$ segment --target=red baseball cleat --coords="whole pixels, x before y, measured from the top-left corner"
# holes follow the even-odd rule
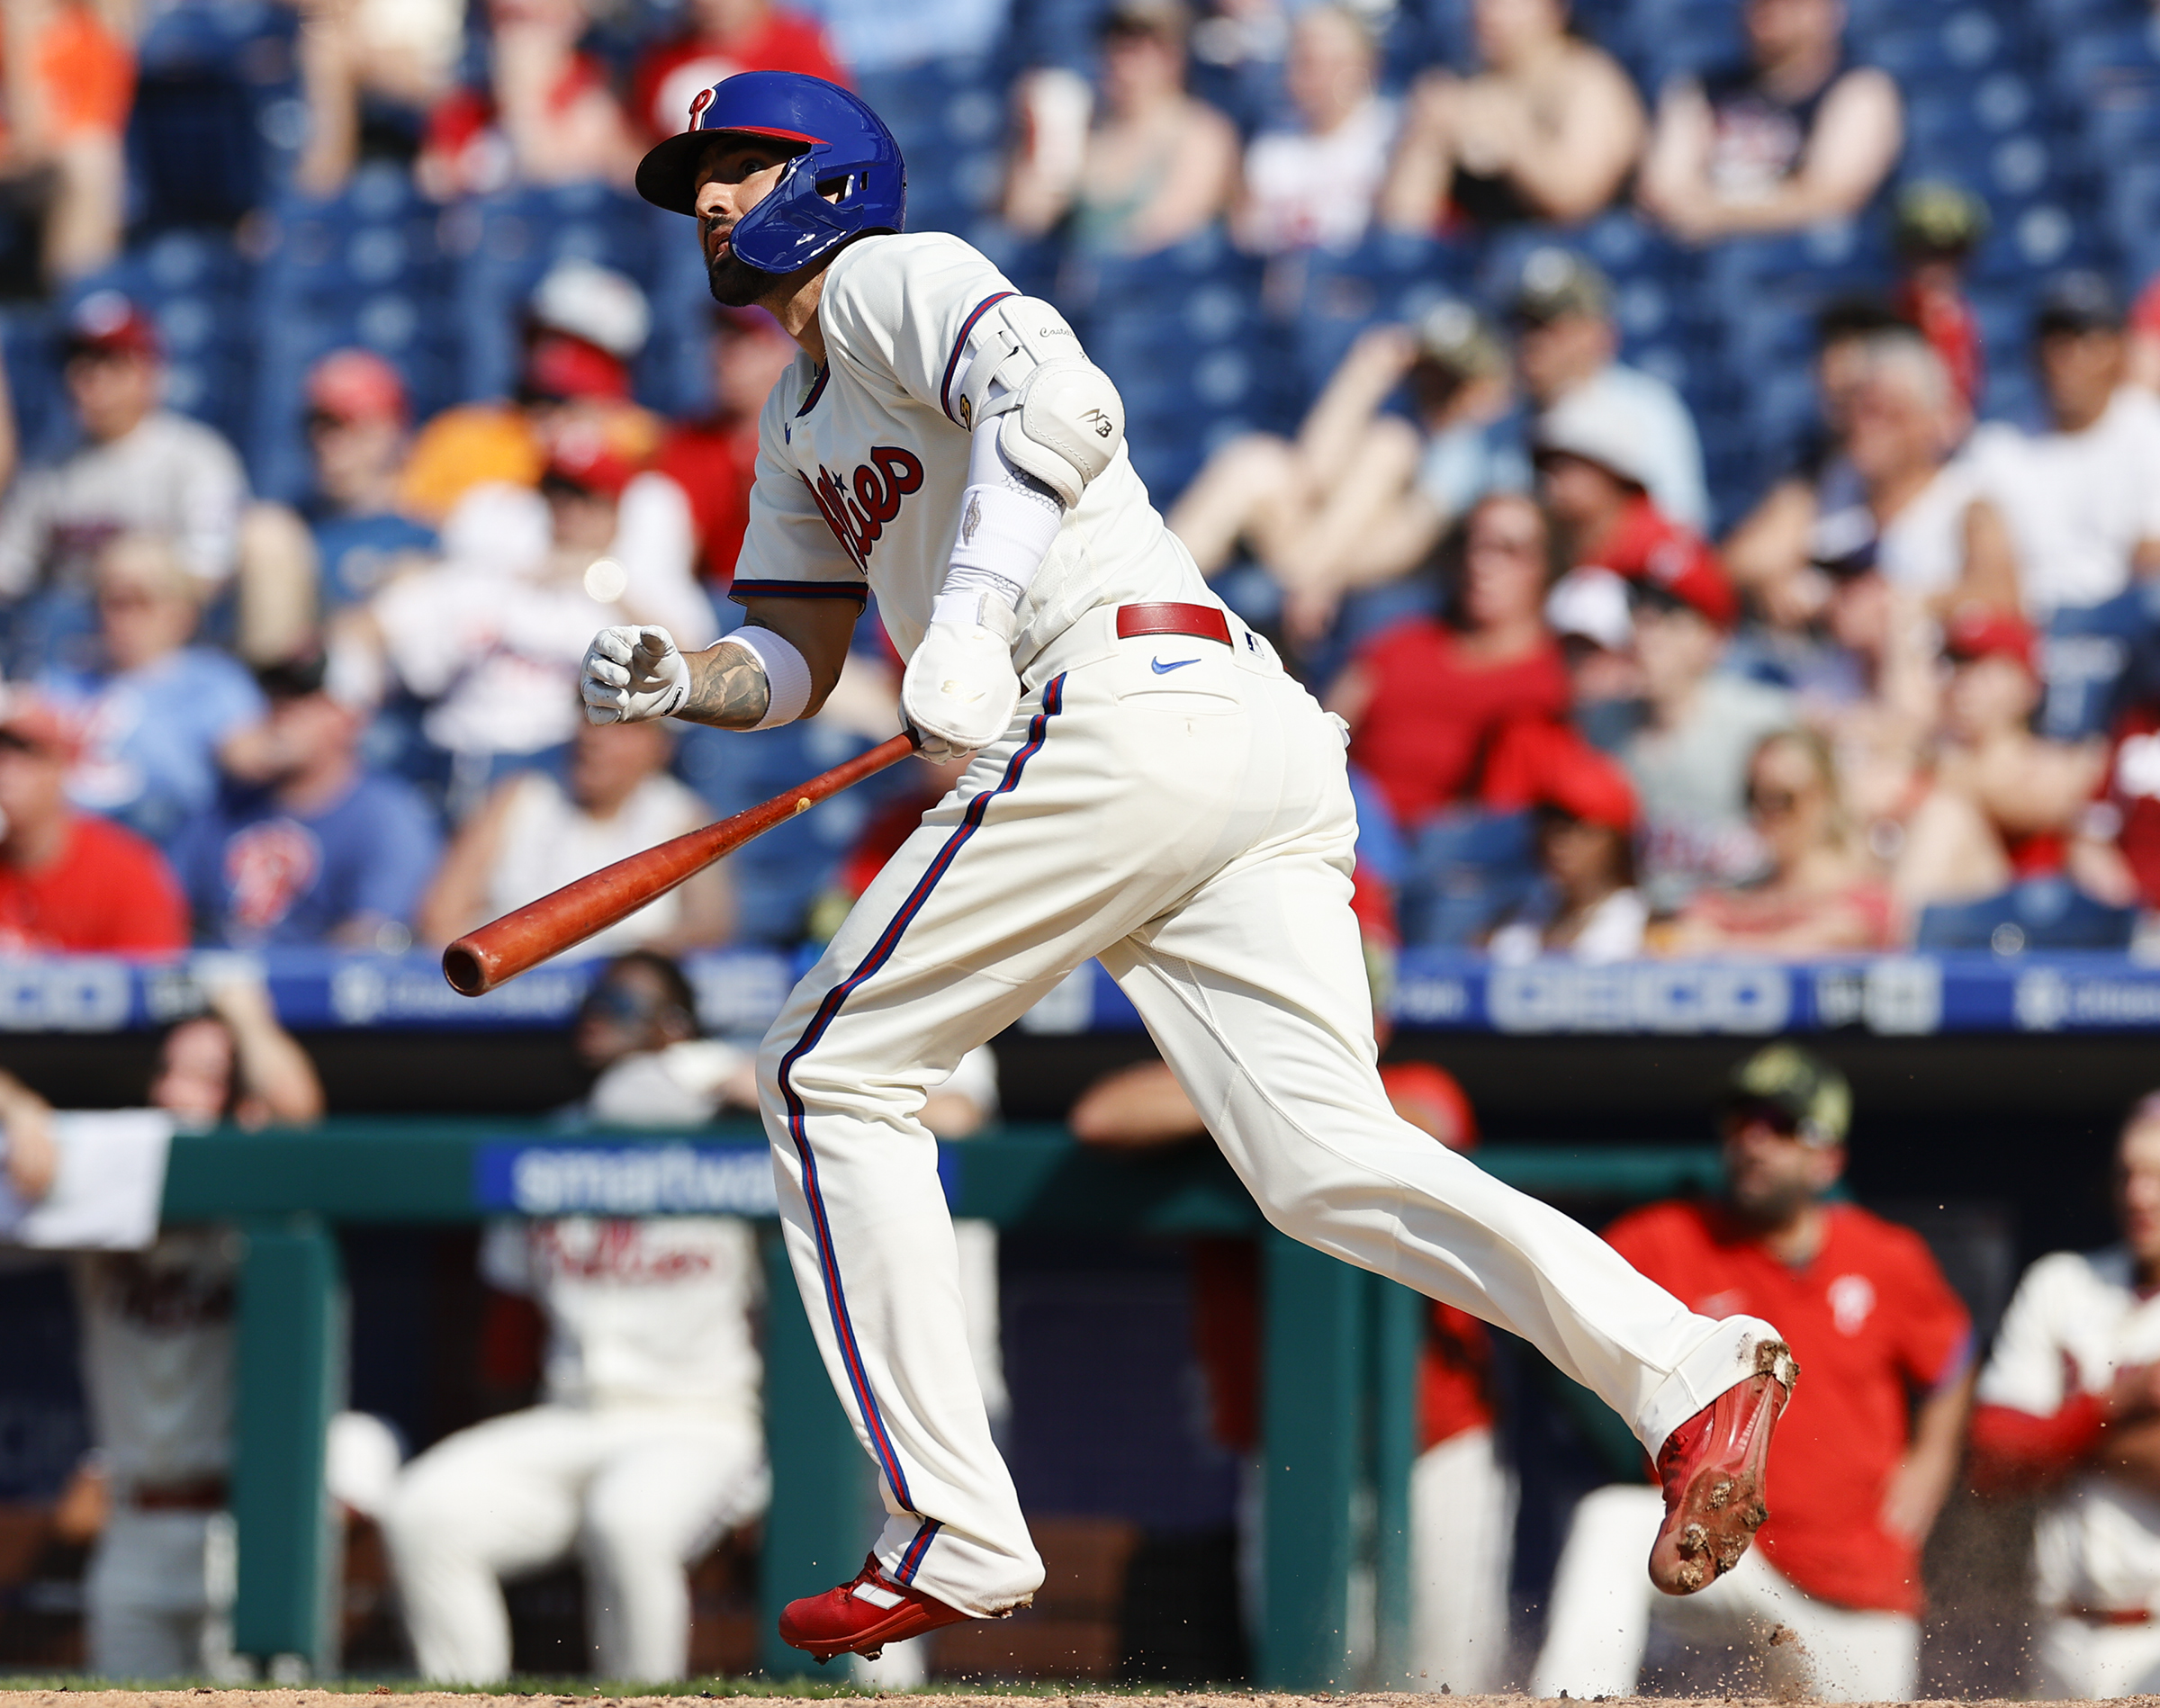
[[[1798,1367],[1786,1344],[1765,1340],[1755,1348],[1755,1371],[1673,1431],[1657,1455],[1657,1468],[1664,1493],[1666,1515],[1650,1556],[1649,1573],[1657,1589],[1678,1596],[1697,1591],[1737,1565],[1768,1514],[1761,1491],[1772,1432],[1797,1380]]]
[[[783,1641],[809,1652],[822,1666],[836,1655],[851,1652],[875,1659],[885,1646],[966,1619],[970,1615],[891,1578],[882,1571],[873,1553],[856,1578],[817,1596],[790,1601],[780,1616],[778,1628]]]

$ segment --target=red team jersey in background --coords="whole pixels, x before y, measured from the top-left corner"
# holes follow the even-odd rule
[[[94,816],[78,815],[70,823],[68,842],[59,858],[40,871],[28,874],[0,865],[0,949],[119,953],[152,953],[184,949],[190,939],[186,909],[172,874],[153,846],[131,832]]]
[[[1757,1538],[1768,1561],[1806,1595],[1844,1607],[1917,1614],[1922,1610],[1919,1547],[1885,1529],[1880,1515],[1887,1484],[1907,1449],[1912,1398],[1958,1378],[1972,1355],[1970,1318],[1918,1235],[1849,1204],[1830,1205],[1825,1239],[1814,1260],[1795,1269],[1774,1257],[1721,1206],[1674,1201],[1649,1207],[1616,1221],[1606,1238],[1634,1267],[1705,1316],[1759,1315],[1783,1331],[1803,1373],[1772,1441],[1767,1496],[1772,1515]]]

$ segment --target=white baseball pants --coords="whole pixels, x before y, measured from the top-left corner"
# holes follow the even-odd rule
[[[684,1568],[720,1534],[763,1511],[770,1488],[761,1431],[754,1419],[713,1418],[693,1407],[617,1405],[590,1408],[545,1405],[482,1423],[438,1443],[407,1466],[382,1520],[418,1668],[428,1679],[490,1683],[509,1676],[512,1641],[500,1581],[578,1555],[587,1577],[590,1633],[600,1677],[626,1680],[670,1680],[687,1676],[690,1606]]]
[[[1489,1428],[1468,1429],[1424,1451],[1413,1464],[1410,1492],[1413,1586],[1408,1687],[1419,1691],[1484,1696],[1504,1686],[1511,1645],[1508,1589],[1516,1501],[1516,1479],[1498,1457]]]
[[[1562,1212],[1503,1185],[1393,1115],[1376,1072],[1370,993],[1350,901],[1354,825],[1340,728],[1233,617],[1233,645],[1181,635],[1116,639],[1113,607],[1084,616],[1028,668],[1019,715],[883,869],[788,1003],[760,1051],[760,1083],[788,1250],[830,1374],[880,1478],[889,1519],[875,1548],[886,1570],[971,1614],[992,1615],[1028,1599],[1043,1578],[1010,1478],[994,1445],[969,1356],[955,1247],[932,1137],[917,1116],[927,1091],[1091,956],[1118,979],[1229,1161],[1274,1225],[1312,1245],[1515,1331],[1616,1408],[1650,1447],[1747,1373],[1760,1321],[1697,1317]]]
[[[142,1510],[122,1501],[115,1504],[96,1542],[86,1576],[86,1657],[91,1674],[114,1681],[202,1677],[232,1680],[248,1675],[232,1652],[231,1610],[236,1585],[233,1525],[230,1514],[179,1510]]]
[[[2160,1695],[2160,1623],[2118,1626],[2099,1626],[2080,1619],[2060,1615],[2048,1618],[2042,1628],[2038,1651],[2039,1693],[2051,1699],[2090,1700]]]
[[[1830,1702],[1912,1701],[1919,1683],[1919,1622],[1903,1614],[1844,1608],[1804,1594],[1777,1571],[1760,1549],[1750,1550],[1735,1569],[1686,1597],[1668,1597],[1654,1590],[1642,1569],[1663,1514],[1660,1490],[1644,1485],[1615,1485],[1593,1491],[1579,1502],[1553,1582],[1545,1638],[1530,1689],[1534,1696],[1634,1696],[1652,1619],[1694,1647],[1751,1647],[1772,1674],[1771,1681]],[[1791,1640],[1769,1641],[1780,1625],[1791,1632]]]

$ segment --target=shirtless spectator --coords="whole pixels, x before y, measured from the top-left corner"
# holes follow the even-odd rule
[[[1241,190],[1231,229],[1242,246],[1256,253],[1270,256],[1304,248],[1349,249],[1364,237],[1373,212],[1397,125],[1396,104],[1378,94],[1378,50],[1364,21],[1348,7],[1324,2],[1297,14],[1283,76],[1298,119],[1297,129],[1263,131],[1246,148]]]
[[[85,952],[156,955],[180,951],[188,941],[185,906],[170,871],[155,847],[129,831],[72,808],[66,796],[66,778],[74,752],[74,734],[50,706],[18,688],[0,697],[0,947],[13,953]]]
[[[2012,613],[2020,608],[2020,569],[2013,538],[1999,506],[1986,495],[1973,460],[1957,454],[1970,424],[1940,357],[1914,332],[1889,332],[1868,339],[1847,419],[1847,454],[1860,489],[1856,502],[1818,517],[1810,554],[1818,562],[1854,569],[1869,565],[1894,588],[1922,598],[1938,614],[1972,603]]]
[[[1667,517],[1699,532],[1708,526],[1709,503],[1700,441],[1688,407],[1670,384],[1616,361],[1620,336],[1612,318],[1613,288],[1604,274],[1583,256],[1558,247],[1541,247],[1526,256],[1511,303],[1518,372],[1528,403],[1540,413],[1586,393],[1603,406],[1626,414],[1648,490]]]
[[[2160,1628],[2150,1613],[2160,1596],[2160,1344],[2154,1298],[2160,1290],[2160,1094],[2147,1093],[2131,1110],[2116,1142],[2112,1185],[2119,1240],[2098,1252],[2057,1252],[2036,1262],[2019,1282],[1978,1384],[1969,1471],[1976,1489],[1994,1497],[2040,1497],[2033,1556],[2034,1596],[2042,1617],[2033,1650],[2039,1692],[2060,1700],[2093,1700],[2151,1695],[2160,1688]]]
[[[302,15],[296,52],[308,115],[307,137],[294,167],[295,184],[309,195],[329,199],[343,188],[363,151],[363,132],[371,109],[386,109],[394,121],[417,122],[448,90],[464,49],[464,0],[292,0]]]
[[[1427,559],[1446,531],[1490,492],[1526,489],[1529,467],[1508,424],[1512,400],[1506,353],[1494,332],[1468,304],[1448,300],[1428,311],[1416,330],[1385,325],[1361,335],[1292,441],[1260,433],[1236,438],[1219,450],[1168,515],[1169,526],[1186,544],[1204,574],[1217,574],[1241,544],[1285,591],[1285,626],[1294,639],[1308,640],[1324,631],[1345,595],[1399,579]],[[1418,416],[1414,425],[1384,409],[1388,398],[1406,381]]]
[[[1100,85],[1093,91],[1072,72],[1052,68],[1029,74],[1016,91],[1022,132],[1004,191],[1005,222],[1025,237],[1039,237],[1063,224],[1068,242],[1083,252],[1144,256],[1172,247],[1225,215],[1238,187],[1239,140],[1227,117],[1185,91],[1186,39],[1192,20],[1181,0],[1120,0],[1102,18]]]
[[[638,61],[631,82],[631,120],[652,140],[683,130],[693,98],[702,90],[733,75],[753,70],[791,71],[844,85],[851,81],[837,58],[817,18],[807,12],[773,4],[771,0],[696,0],[682,9],[684,28],[675,38],[648,49]]]
[[[1748,883],[1697,890],[1675,922],[1656,936],[1659,952],[1676,956],[1709,955],[1737,950],[1786,957],[1883,950],[1894,947],[1895,937],[1890,891],[1875,860],[1846,813],[1830,747],[1821,737],[1804,731],[1786,731],[1764,739],[1750,761],[1746,786],[1748,818],[1767,857],[1767,870]]]
[[[2030,729],[2040,695],[2031,631],[2015,614],[1975,606],[1954,612],[1946,625],[1944,647],[1954,669],[1944,698],[1944,738],[1930,792],[1916,809],[1893,878],[1899,901],[1912,914],[1932,903],[1972,901],[1997,894],[2027,879],[2063,874],[2096,899],[2120,905],[2135,899],[2135,883],[2114,841],[2113,814],[2094,805],[2110,766],[2107,744],[2098,740],[2072,743],[2047,740]]]
[[[64,336],[66,388],[84,442],[55,465],[22,472],[0,508],[0,602],[41,602],[43,611],[17,610],[10,647],[17,662],[43,663],[53,634],[86,626],[88,589],[97,553],[114,535],[140,529],[174,539],[182,562],[206,598],[231,577],[247,482],[237,454],[213,429],[162,406],[166,369],[160,340],[148,311],[115,291],[98,291],[84,298],[69,316]],[[0,437],[0,481],[14,473],[13,405]]]
[[[1785,232],[1856,216],[1871,201],[1904,148],[1902,103],[1896,85],[1883,71],[1852,64],[1841,45],[1846,9],[1840,0],[1746,0],[1744,17],[1750,51],[1747,63],[1697,78],[1678,79],[1664,92],[1637,190],[1643,207],[1680,238],[1698,244],[1750,234]]]
[[[437,201],[493,193],[518,184],[546,186],[596,182],[627,185],[642,149],[635,130],[615,94],[606,65],[579,48],[591,21],[586,0],[487,0],[489,49],[482,85],[458,88],[437,103],[429,115],[426,140],[416,170],[421,189]]]
[[[1537,505],[1525,495],[1490,496],[1472,509],[1462,531],[1458,572],[1447,620],[1416,616],[1389,628],[1362,646],[1327,696],[1328,706],[1351,725],[1351,760],[1376,784],[1400,830],[1410,833],[1447,806],[1479,796],[1490,746],[1513,724],[1562,719],[1569,703],[1568,675],[1542,612],[1554,562],[1551,526]]]
[[[1444,70],[1429,72],[1416,85],[1379,204],[1382,221],[1397,229],[1428,233],[1463,224],[1485,229],[1526,221],[1580,223],[1613,202],[1642,148],[1645,122],[1642,104],[1625,71],[1606,52],[1569,31],[1569,0],[1472,0],[1472,21],[1480,67],[1467,79]]]
[[[404,382],[389,362],[364,349],[334,351],[315,364],[306,378],[304,424],[315,467],[315,491],[297,508],[265,501],[249,508],[240,535],[240,575],[253,622],[238,641],[242,656],[260,664],[271,664],[304,650],[320,622],[368,599],[400,569],[436,551],[436,530],[409,513],[399,491],[411,427]]]
[[[564,784],[544,770],[524,770],[507,778],[459,831],[420,906],[417,936],[432,948],[578,878],[708,822],[711,815],[696,795],[665,773],[672,745],[670,731],[656,724],[591,725],[580,721],[574,731]],[[717,945],[729,936],[734,905],[724,866],[715,865],[580,947],[588,955],[650,946],[675,952]]]
[[[1864,500],[1864,488],[1850,459],[1848,445],[1853,402],[1869,373],[1873,342],[1878,336],[1912,329],[1887,304],[1866,296],[1832,301],[1817,318],[1814,373],[1820,420],[1818,427],[1802,446],[1793,468],[1778,481],[1721,544],[1721,553],[1736,584],[1750,597],[1760,614],[1778,627],[1795,631],[1822,616],[1831,598],[1831,583],[1815,562],[1817,525],[1824,516],[1850,512]]]
[[[122,142],[133,93],[135,71],[130,46],[105,14],[110,8],[85,0],[13,0],[0,13],[0,205],[39,227],[38,273],[5,282],[10,295],[36,295],[40,287],[85,276],[112,260],[121,247],[125,194]]]
[[[78,732],[79,750],[68,783],[70,797],[78,805],[113,818],[163,846],[216,795],[220,764],[244,764],[248,744],[265,711],[263,699],[248,670],[221,649],[195,643],[201,589],[167,540],[149,534],[128,534],[111,540],[100,554],[94,581],[98,633],[87,649],[70,649],[36,678],[39,688]]]
[[[1537,861],[1544,882],[1539,895],[1495,930],[1487,946],[1495,961],[1519,964],[1550,954],[1595,965],[1633,959],[1641,953],[1649,912],[1635,885],[1634,841],[1639,814],[1634,791],[1624,769],[1563,724],[1516,726],[1496,747],[1490,790],[1496,805],[1523,805],[1535,814]]]

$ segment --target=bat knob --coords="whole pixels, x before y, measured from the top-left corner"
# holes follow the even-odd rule
[[[814,804],[810,798],[806,796],[797,798],[795,810],[797,814],[809,809]]]

